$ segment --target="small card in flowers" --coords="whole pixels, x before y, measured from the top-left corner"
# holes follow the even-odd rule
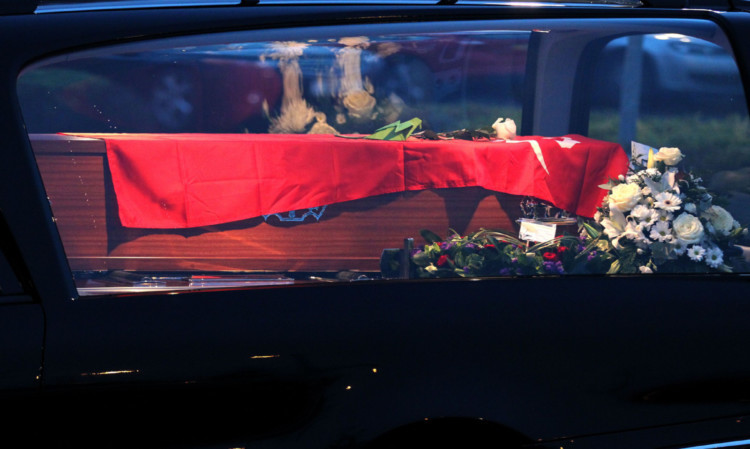
[[[531,219],[522,219],[520,222],[520,226],[519,237],[521,240],[537,242],[546,242],[552,240],[556,237],[556,224],[545,223]]]
[[[646,165],[649,157],[649,152],[657,152],[658,150],[654,148],[644,144],[633,141],[631,143],[631,160],[641,165]]]

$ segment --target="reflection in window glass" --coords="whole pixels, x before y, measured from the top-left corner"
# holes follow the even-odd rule
[[[169,41],[70,55],[31,67],[19,77],[18,88],[26,123],[67,255],[82,294],[372,279],[665,272],[724,272],[745,270],[737,244],[745,241],[743,208],[733,204],[749,185],[728,162],[746,159],[747,114],[737,69],[719,31],[710,23],[683,21],[653,22],[654,34],[634,35],[630,28],[643,30],[640,23],[624,21],[618,30],[595,21],[576,21],[576,34],[551,21],[491,23],[479,22],[438,33],[394,25],[387,28],[349,27],[346,34],[315,28],[308,37],[283,40],[238,34]],[[631,165],[631,141],[641,142],[641,159]],[[727,200],[704,189],[710,187],[733,195]],[[690,35],[713,36],[714,43]],[[694,70],[711,66],[712,73]]]

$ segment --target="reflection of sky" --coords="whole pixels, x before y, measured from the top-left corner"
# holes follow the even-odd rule
[[[429,46],[437,41],[454,43],[466,46],[477,46],[484,45],[489,40],[516,38],[526,36],[530,33],[526,31],[480,31],[464,34],[435,33],[431,34],[378,36],[367,37],[367,46],[375,46],[386,43],[395,44]],[[196,54],[231,56],[235,54],[240,54],[245,57],[252,56],[259,58],[263,55],[272,53],[280,43],[276,42],[246,42],[211,45],[180,47],[168,51],[172,52]],[[330,52],[345,46],[340,39],[330,39],[324,40],[313,39],[295,43],[305,47],[304,53],[307,57],[311,53]]]

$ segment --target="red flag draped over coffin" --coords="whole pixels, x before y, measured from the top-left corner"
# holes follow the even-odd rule
[[[225,134],[86,134],[106,141],[108,159],[122,224],[127,227],[150,228],[187,228],[231,222],[269,214],[320,206],[394,192],[437,188],[480,187],[509,194],[532,196],[578,215],[591,217],[607,192],[597,186],[627,171],[628,157],[619,145],[575,135],[554,138],[520,137],[513,141],[418,140],[388,141],[349,139],[327,135]]]

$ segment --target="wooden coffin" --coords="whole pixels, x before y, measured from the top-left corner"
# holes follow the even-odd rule
[[[444,236],[450,228],[460,233],[471,232],[483,227],[517,232],[522,197],[489,191],[479,187],[425,190],[387,194],[327,205],[319,219],[311,214],[303,221],[280,221],[288,215],[261,217],[218,225],[185,229],[143,229],[122,227],[118,215],[117,201],[109,171],[105,144],[103,140],[50,134],[37,134],[30,137],[66,253],[73,270],[100,271],[109,270],[166,271],[198,270],[203,271],[226,270],[324,272],[347,271],[378,271],[382,249],[403,247],[405,238],[414,238],[416,246],[422,244],[419,231],[426,228]],[[300,218],[305,211],[296,211],[296,219]]]

